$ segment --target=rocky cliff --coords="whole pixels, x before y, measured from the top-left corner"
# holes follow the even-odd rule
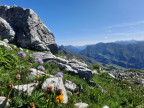
[[[9,41],[14,43],[21,47],[26,48],[32,49],[40,51],[46,51],[50,50],[50,51],[55,54],[59,51],[55,42],[55,38],[52,32],[44,25],[42,21],[34,11],[30,9],[26,9],[21,7],[15,6],[2,6],[1,4],[0,9],[0,34],[3,40],[4,39],[8,39]]]

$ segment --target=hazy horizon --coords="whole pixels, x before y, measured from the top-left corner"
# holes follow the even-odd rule
[[[105,43],[118,42],[116,41],[120,42],[119,41],[125,42],[130,41],[144,41],[144,40],[139,40],[131,39],[129,40],[118,40],[108,41],[104,41],[102,42],[102,41],[94,43],[82,44],[84,45],[74,44],[75,45],[71,44],[65,44],[67,45],[62,44],[60,45],[58,43],[58,47],[59,46],[63,45],[66,46],[73,45],[71,46],[78,46],[76,47],[81,46],[79,47],[83,46],[90,45],[94,45],[99,43]]]

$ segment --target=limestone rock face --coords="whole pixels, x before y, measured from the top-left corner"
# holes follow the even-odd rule
[[[88,66],[83,62],[81,62],[75,59],[69,59],[69,60],[65,58],[61,57],[57,57],[52,54],[49,52],[43,53],[45,52],[37,52],[30,55],[30,57],[31,57],[36,60],[36,59],[40,58],[41,59],[45,62],[49,62],[56,63],[61,70],[65,70],[70,73],[79,75],[81,78],[84,78],[88,81],[90,81],[93,75],[97,73],[98,72],[93,72],[92,70],[88,69]]]
[[[55,39],[53,33],[44,25],[42,21],[34,11],[30,9],[26,9],[21,7],[15,6],[5,6],[1,5],[0,8],[0,18],[1,16],[0,23],[0,33],[3,34],[4,34],[3,37],[13,41],[14,42],[18,45],[25,48],[28,48],[40,51],[46,51],[51,50],[51,52],[55,54],[58,52],[58,48],[55,42]],[[3,27],[4,29],[6,31],[3,31]],[[2,26],[5,25],[5,27]],[[5,35],[6,33],[7,35],[7,36]]]
[[[23,92],[27,92],[30,96],[36,86],[39,84],[37,83],[29,83],[31,84],[19,85],[14,86],[14,90],[16,90],[22,93]]]

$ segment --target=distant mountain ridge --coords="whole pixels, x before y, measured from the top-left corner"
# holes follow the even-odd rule
[[[144,43],[144,39],[143,41],[132,40],[128,40],[126,41],[116,41],[113,43],[125,44],[127,45],[130,44],[143,43]]]
[[[89,65],[95,64],[99,63],[97,62],[93,59],[86,56],[82,55],[72,52],[64,46],[62,45],[60,46],[59,47],[59,51],[60,51],[67,55],[67,57],[72,58],[70,57],[75,58],[76,58],[83,61]]]
[[[73,52],[78,54],[79,53],[87,47],[87,45],[81,46],[76,46],[69,45],[65,46],[67,49]]]
[[[128,68],[144,69],[144,41],[128,41],[122,42],[118,41],[120,42],[105,43],[101,43],[93,45],[86,46],[88,47],[79,53],[88,57],[92,58],[97,61],[102,63],[109,64],[109,63],[116,64],[123,67]]]

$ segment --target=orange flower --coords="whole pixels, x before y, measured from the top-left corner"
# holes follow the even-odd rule
[[[20,74],[17,74],[16,77],[16,79],[20,80],[20,76],[21,78]]]
[[[121,81],[124,82],[124,80]]]
[[[9,83],[8,86],[9,88],[13,88],[13,84],[11,83]]]
[[[36,108],[34,102],[31,102],[30,104],[30,108]]]
[[[64,102],[63,95],[62,94],[58,96],[56,98],[56,103]]]

